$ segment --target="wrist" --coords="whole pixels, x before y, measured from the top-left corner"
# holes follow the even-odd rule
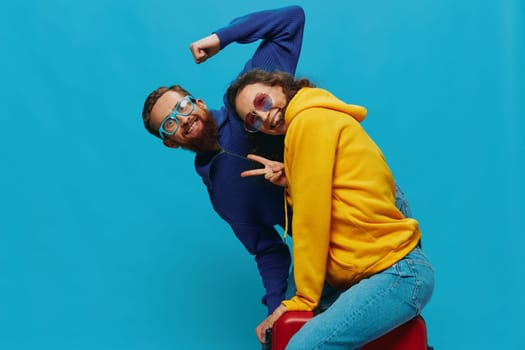
[[[275,309],[274,313],[276,317],[277,316],[279,317],[287,311],[287,309],[285,305],[281,304]]]

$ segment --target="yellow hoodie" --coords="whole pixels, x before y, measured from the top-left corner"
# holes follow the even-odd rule
[[[380,149],[370,138],[359,123],[367,115],[364,107],[344,103],[326,90],[315,88],[303,88],[291,100],[285,112],[285,120],[287,127],[284,158],[285,170],[289,185],[288,194],[293,210],[292,230],[293,234],[294,276],[298,292],[292,299],[283,301],[288,310],[312,310],[317,307],[325,280],[335,288],[346,289],[362,279],[386,269],[407,255],[417,244],[421,236],[417,220],[404,217],[395,205],[395,183],[391,172]]]

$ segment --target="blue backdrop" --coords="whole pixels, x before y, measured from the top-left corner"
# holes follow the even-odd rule
[[[262,287],[254,261],[212,209],[203,186],[192,169],[192,153],[167,149],[143,129],[140,113],[146,95],[157,86],[179,82],[211,106],[219,106],[224,89],[256,47],[252,45],[233,45],[203,65],[194,65],[187,46],[235,17],[252,11],[295,4],[285,0],[269,0],[264,3],[239,1],[102,1],[30,0],[4,3],[0,16],[1,122],[0,135],[0,348],[13,350],[38,349],[128,349],[259,349],[253,330],[266,312],[260,301]],[[350,102],[365,105],[370,112],[364,126],[381,146],[422,227],[425,248],[436,269],[436,288],[432,301],[425,310],[430,342],[438,349],[523,349],[524,301],[524,214],[525,2],[520,0],[415,1],[311,1],[302,1],[307,17],[304,41],[298,72]]]

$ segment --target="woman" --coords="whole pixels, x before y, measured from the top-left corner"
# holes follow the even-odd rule
[[[434,270],[419,245],[421,235],[417,220],[404,217],[395,205],[395,181],[381,151],[360,125],[366,114],[365,107],[344,103],[326,90],[317,88],[307,79],[296,80],[287,73],[255,70],[246,73],[230,86],[228,93],[229,102],[236,110],[248,132],[261,132],[272,135],[285,135],[284,170],[279,163],[258,157],[250,156],[264,164],[264,169],[245,172],[242,176],[263,175],[272,182],[287,187],[288,199],[293,209],[292,231],[293,235],[294,277],[297,290],[295,296],[285,301],[255,329],[260,340],[264,341],[264,333],[285,311],[299,310],[312,311],[317,309],[325,281],[332,287],[342,291],[336,301],[325,311],[313,317],[292,339],[286,349],[357,349],[418,315],[430,299],[434,285]]]

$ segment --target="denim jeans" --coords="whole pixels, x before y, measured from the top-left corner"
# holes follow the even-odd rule
[[[396,207],[402,212],[405,217],[412,217],[412,215],[408,201],[404,193],[397,183],[396,182],[395,203]]]
[[[434,270],[421,248],[416,247],[404,258],[389,268],[361,281],[347,290],[338,292],[331,288],[325,288],[319,309],[327,309],[318,314],[303,326],[292,338],[287,346],[286,350],[331,349],[356,350],[373,340],[389,332],[418,315],[429,300],[432,294],[434,286]],[[295,286],[291,286],[291,293]]]

